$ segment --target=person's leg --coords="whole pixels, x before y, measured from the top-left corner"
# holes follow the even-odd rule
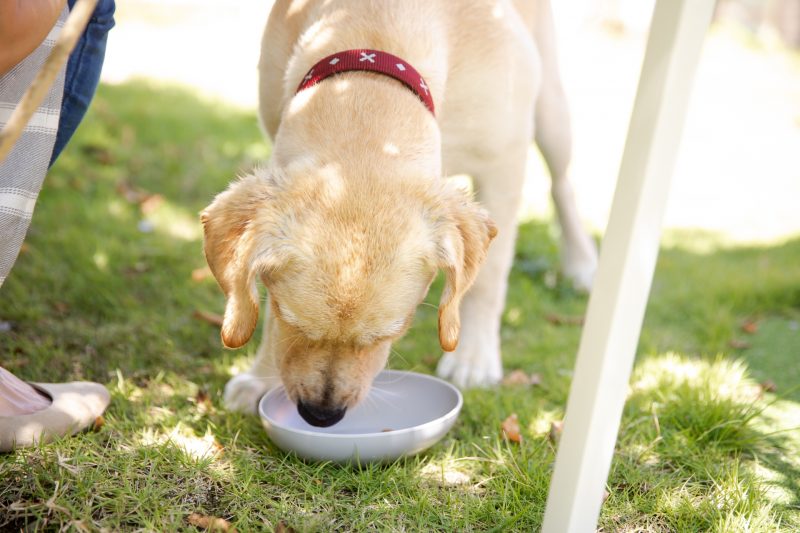
[[[34,119],[5,161],[0,162],[0,272],[0,287],[13,266],[32,216],[34,204],[49,164],[53,163],[72,135],[83,117],[97,87],[104,56],[107,33],[113,25],[114,0],[99,0],[95,13],[70,58],[65,73],[60,74]],[[87,426],[104,411],[109,402],[109,393],[101,384],[87,382],[40,384],[27,384],[0,366],[0,453],[73,433]],[[39,48],[14,69],[0,78],[0,128],[5,123],[3,109],[13,109],[54,44],[49,37]],[[63,24],[64,13],[57,24]],[[69,8],[76,0],[68,0]]]
[[[114,25],[115,0],[99,0],[96,9],[70,57],[67,64],[64,91],[57,135],[50,163],[51,167],[81,122],[97,89],[104,60],[108,33]],[[71,10],[76,0],[68,0],[68,4]]]
[[[51,403],[50,399],[45,397],[29,384],[21,380],[0,366],[0,417],[30,414],[41,410],[47,407]]]

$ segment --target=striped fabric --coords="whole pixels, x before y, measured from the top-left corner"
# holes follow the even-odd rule
[[[30,223],[36,200],[46,174],[56,137],[59,121],[64,82],[64,67],[62,69],[44,100],[28,124],[12,150],[0,165],[0,287],[3,283],[17,257]],[[0,78],[0,128],[4,126],[51,51],[68,13],[66,7],[56,24],[42,44],[27,57]]]

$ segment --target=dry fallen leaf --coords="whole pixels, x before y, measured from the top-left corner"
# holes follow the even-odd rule
[[[130,183],[126,181],[120,181],[116,188],[117,193],[124,197],[125,200],[130,203],[141,203],[151,194],[138,189]]]
[[[552,421],[549,432],[549,438],[551,442],[555,444],[559,441],[561,434],[563,430],[563,421]]]
[[[205,266],[200,268],[194,269],[192,272],[191,277],[194,282],[198,282],[202,281],[206,279],[212,275],[212,273],[209,267]]]
[[[277,525],[274,531],[274,533],[296,533],[295,529],[289,526],[284,522],[280,521]]]
[[[760,385],[762,391],[767,392],[774,392],[778,389],[777,388],[776,384],[771,380],[766,380],[760,383]]]
[[[529,375],[522,370],[516,369],[507,374],[501,383],[505,386],[536,386],[541,384],[542,380],[541,374],[537,373],[533,373]]]
[[[195,400],[198,404],[211,402],[210,401],[210,397],[208,393],[205,389],[198,389],[198,391],[195,396]]]
[[[729,345],[731,348],[738,349],[747,349],[751,347],[751,344],[747,341],[740,339],[733,339],[729,341]]]
[[[218,517],[209,516],[198,513],[191,513],[187,519],[190,525],[210,531],[235,533],[236,529],[226,520]]]
[[[742,322],[740,327],[742,331],[748,334],[755,334],[758,329],[758,322],[754,319],[747,319]]]
[[[100,416],[96,417],[92,427],[93,431],[99,431],[105,424],[104,418],[101,414]]]
[[[436,367],[437,363],[439,359],[439,355],[434,355],[428,354],[430,355],[427,355],[422,358],[422,362],[426,365],[432,367]]]
[[[504,438],[509,441],[520,443],[522,442],[522,437],[520,433],[520,427],[517,414],[513,413],[501,423],[501,430]]]
[[[164,197],[159,194],[150,194],[143,199],[140,204],[140,209],[142,213],[146,215],[153,212],[158,209],[164,201]]]
[[[546,315],[545,316],[545,320],[552,324],[557,326],[566,325],[583,325],[584,321],[584,316],[580,315],[576,316],[558,315],[560,314],[551,313]]]
[[[223,323],[223,317],[217,314],[199,310],[195,310],[193,313],[193,317],[195,318],[216,326],[221,327]]]
[[[506,386],[526,386],[531,384],[529,376],[523,370],[517,369],[507,374],[502,381],[502,384]]]
[[[194,398],[195,404],[197,405],[198,411],[202,414],[209,412],[213,406],[211,400],[210,396],[207,391],[203,389],[199,389],[197,393]]]

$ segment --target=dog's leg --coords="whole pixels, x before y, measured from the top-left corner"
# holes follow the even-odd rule
[[[584,290],[590,290],[598,259],[596,246],[580,221],[572,185],[568,177],[568,170],[571,154],[571,137],[568,112],[564,95],[558,82],[549,82],[545,80],[541,95],[537,103],[536,124],[536,141],[548,166],[552,181],[551,192],[561,229],[562,269],[566,277],[572,281],[577,288]]]
[[[270,330],[272,320],[269,303],[266,304],[265,315],[264,332],[253,363],[250,369],[235,376],[228,381],[224,390],[224,403],[227,409],[252,414],[256,413],[258,403],[261,397],[272,388],[280,383],[279,375],[274,360],[272,349]]]
[[[461,387],[486,386],[499,382],[503,376],[500,345],[500,323],[505,301],[509,273],[512,265],[517,228],[517,216],[521,195],[527,151],[527,142],[471,166],[478,200],[489,212],[498,229],[497,235],[490,245],[487,257],[472,287],[462,302],[460,339],[455,352],[445,353],[439,363],[437,373]]]
[[[535,139],[549,169],[552,182],[551,192],[561,229],[562,270],[578,289],[590,290],[598,260],[596,246],[580,221],[572,185],[568,177],[572,146],[569,111],[558,71],[555,37],[549,3],[544,2],[534,34],[541,54],[542,62],[542,84],[536,105],[535,120]]]

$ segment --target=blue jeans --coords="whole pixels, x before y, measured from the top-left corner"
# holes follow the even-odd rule
[[[55,143],[50,162],[51,167],[77,128],[86,112],[98,85],[105,54],[107,34],[114,25],[115,0],[99,0],[94,12],[86,28],[69,57],[66,69],[64,90],[58,129]],[[76,0],[68,0],[69,7],[71,10]]]

